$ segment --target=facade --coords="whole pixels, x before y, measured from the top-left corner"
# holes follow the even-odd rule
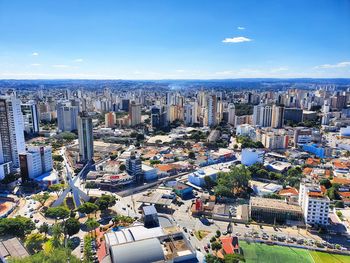
[[[9,171],[8,167],[12,172],[12,168],[19,168],[19,153],[25,151],[24,126],[23,122],[23,118],[21,110],[21,101],[14,97],[0,97],[0,164],[2,167],[0,170],[0,179],[5,177]]]
[[[129,106],[129,122],[130,126],[135,126],[141,123],[141,104],[137,104],[134,102],[132,102]]]
[[[138,181],[136,182],[141,182],[143,181],[142,162],[139,156],[136,156],[135,152],[132,152],[130,156],[126,161],[125,166],[126,164],[126,170],[128,174],[134,177],[134,180]]]
[[[61,104],[59,104],[57,108],[57,114],[58,130],[62,132],[69,131],[69,132],[77,129],[77,119],[79,111],[79,107],[75,106],[68,106]]]
[[[158,178],[157,169],[147,165],[142,164],[142,169],[143,175],[145,180],[148,181],[156,180]]]
[[[303,216],[302,210],[299,205],[288,204],[287,201],[274,199],[258,197],[251,197],[250,199],[249,210],[250,218],[258,222],[264,222],[272,224],[277,224],[275,223],[284,224],[289,220],[302,222]]]
[[[262,105],[258,105],[254,106],[253,113],[253,125],[264,127],[269,127],[271,126],[272,118],[272,106],[268,105],[260,104]]]
[[[302,122],[303,118],[303,110],[298,108],[285,108],[284,113],[284,121],[288,122],[289,121],[296,123],[298,123]]]
[[[322,146],[320,145],[309,143],[311,144],[304,144],[302,147],[303,150],[307,152],[311,153],[320,158],[323,158],[331,156],[332,153],[331,148]]]
[[[159,223],[158,216],[156,208],[152,205],[148,205],[150,206],[145,206],[141,209],[143,209],[143,214],[144,226],[147,228],[159,227],[160,226]]]
[[[115,127],[116,121],[116,116],[115,112],[109,112],[105,114],[105,127],[107,128],[111,128]]]
[[[28,103],[22,104],[21,103],[21,108],[23,116],[24,122],[24,131],[29,134],[35,134],[39,133],[39,114],[37,104],[33,101],[29,101]]]
[[[188,181],[192,184],[200,187],[205,186],[205,179],[203,179],[207,176],[211,178],[211,180],[216,181],[217,175],[219,172],[219,170],[209,167],[205,167],[201,169],[188,175]]]
[[[87,112],[82,112],[78,117],[77,121],[78,127],[78,131],[79,153],[80,161],[90,161],[92,160],[94,155],[93,138],[93,130],[92,119],[88,114]]]
[[[217,109],[217,99],[215,95],[209,95],[207,99],[208,110],[207,114],[208,114],[207,120],[208,118],[208,126],[215,126],[217,123],[217,115],[216,117]]]
[[[274,128],[282,128],[284,123],[284,106],[279,106],[273,105],[272,110],[272,114],[271,127]]]
[[[228,105],[228,123],[232,125],[233,126],[237,125],[236,124],[236,120],[235,116],[236,118],[235,111],[235,105],[232,103]]]
[[[320,186],[316,185],[311,182],[304,181],[300,183],[299,196],[299,204],[303,211],[303,215],[306,223],[312,225],[328,225],[329,210],[330,200],[326,194],[326,190]]]
[[[241,163],[247,166],[250,166],[256,163],[263,163],[264,159],[264,151],[256,149],[244,148],[246,149],[242,149],[241,159]]]
[[[25,181],[29,179],[33,179],[43,174],[51,171],[53,163],[52,160],[52,152],[51,147],[45,147],[42,146],[38,147],[31,147],[27,149],[27,151],[19,154],[20,162],[20,167],[22,179]]]
[[[173,190],[176,194],[182,198],[191,197],[193,188],[185,184],[180,182],[175,182],[177,183],[173,186]]]

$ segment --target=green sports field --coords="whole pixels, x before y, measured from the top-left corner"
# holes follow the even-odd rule
[[[307,250],[288,247],[278,246],[271,246],[263,244],[255,243],[248,243],[241,240],[240,245],[243,250],[244,256],[247,263],[312,263],[350,263],[350,256],[345,256],[312,251]]]

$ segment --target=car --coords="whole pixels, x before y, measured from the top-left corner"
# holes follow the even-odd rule
[[[191,237],[192,236],[194,236],[194,234],[192,230],[190,232]]]
[[[210,248],[211,246],[211,244],[209,243],[207,243],[207,247]]]
[[[84,249],[84,247],[81,247],[80,250],[81,253],[83,253]]]
[[[197,246],[196,245],[196,250],[201,251],[201,249]]]
[[[30,218],[33,218],[33,214],[30,214]]]
[[[41,221],[39,219],[35,219],[34,221],[35,223],[39,223]]]
[[[126,210],[126,207],[121,208],[124,210]]]
[[[209,250],[207,246],[204,246],[204,249],[208,254]]]
[[[184,232],[188,233],[187,232],[187,228],[185,227],[183,227]]]

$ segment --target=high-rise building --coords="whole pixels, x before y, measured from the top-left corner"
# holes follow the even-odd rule
[[[283,127],[284,117],[284,106],[279,106],[273,105],[272,110],[272,114],[271,127],[274,128],[281,128]]]
[[[326,190],[323,186],[317,185],[311,182],[304,181],[300,183],[299,196],[299,204],[302,208],[304,216],[305,223],[311,225],[328,225],[329,210],[330,200],[326,194]]]
[[[13,96],[7,97],[0,97],[0,166],[0,179],[3,179],[14,168],[19,168],[19,153],[25,151],[24,126],[23,122],[23,118],[21,110],[21,101]]]
[[[197,110],[195,106],[196,104],[196,102],[189,102],[185,104],[183,109],[184,111],[184,123],[188,126],[189,126],[197,122]]]
[[[39,133],[39,117],[38,108],[37,104],[33,101],[30,101],[26,103],[21,105],[22,115],[23,113],[24,127],[24,131],[28,134],[34,134]]]
[[[129,118],[130,126],[135,126],[140,124],[141,122],[141,104],[137,104],[134,102],[132,102],[129,106]]]
[[[45,147],[41,146],[39,147],[28,147],[27,151],[19,154],[20,163],[20,167],[22,179],[25,181],[29,179],[33,179],[39,176],[52,170],[52,152],[51,147]]]
[[[228,106],[228,123],[232,125],[233,126],[235,126],[235,105],[232,103],[231,102]]]
[[[208,109],[207,107],[208,111],[207,113],[208,115],[208,126],[213,126],[217,125],[217,100],[216,95],[208,95],[207,101]]]
[[[78,127],[78,135],[79,149],[79,153],[80,161],[90,161],[92,160],[94,155],[93,142],[93,130],[92,119],[88,114],[88,112],[84,111],[83,112],[79,114],[77,119]]]
[[[154,106],[153,108],[152,106],[151,113],[151,124],[153,128],[158,128],[160,127],[161,119],[161,111],[159,107]]]
[[[132,152],[131,152],[130,156],[126,161],[125,166],[126,164],[126,170],[129,175],[133,176],[135,181],[140,182],[143,180],[142,175],[143,175],[142,168],[142,162],[139,156],[136,155],[134,151]]]
[[[105,114],[105,127],[108,128],[113,128],[115,126],[116,122],[116,116],[115,112],[109,112]]]
[[[79,111],[79,107],[75,106],[71,106],[67,104],[67,106],[63,104],[59,104],[57,108],[57,112],[58,130],[62,132],[67,131],[72,131],[77,129],[77,119]]]
[[[271,126],[272,116],[272,107],[268,105],[262,104],[260,105],[258,105],[254,106],[253,113],[253,125],[255,125],[263,127],[269,127]]]

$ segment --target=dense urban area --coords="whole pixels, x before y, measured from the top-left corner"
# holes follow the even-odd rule
[[[262,262],[350,262],[350,81],[342,80],[265,80],[208,81],[52,81],[0,81],[0,254],[2,262],[100,262],[107,263],[172,262],[205,262],[209,263]]]

